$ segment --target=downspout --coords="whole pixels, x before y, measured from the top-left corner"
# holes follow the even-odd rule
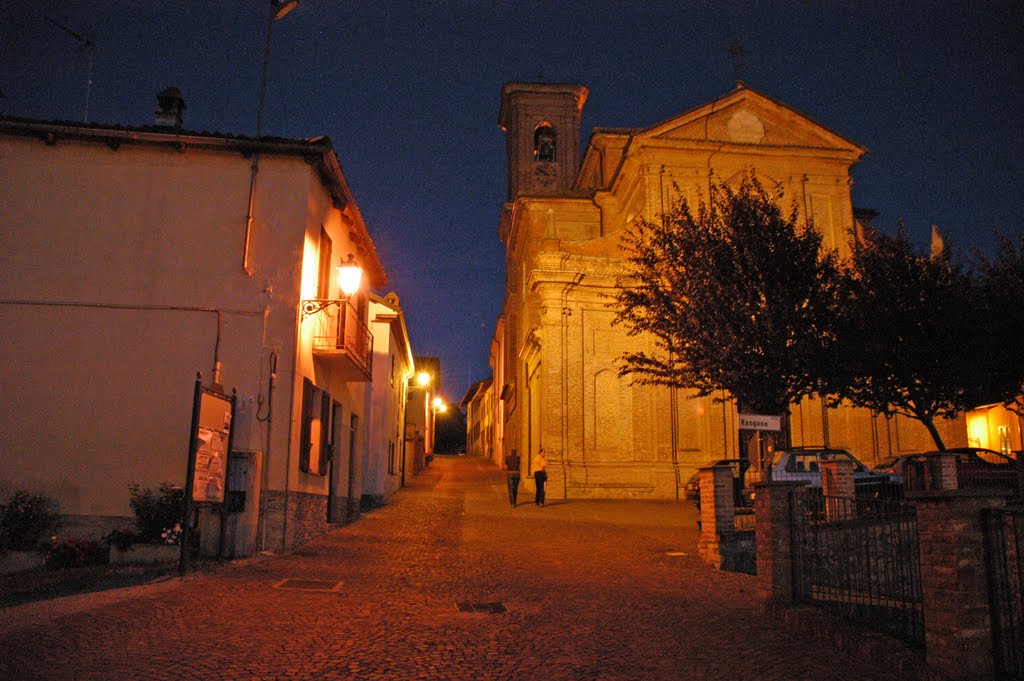
[[[217,327],[216,338],[214,347],[213,366],[213,384],[218,390],[222,392],[221,381],[221,372],[222,366],[219,360],[219,350],[222,332],[222,317],[221,313],[218,309],[216,312]]]
[[[269,370],[267,403],[267,412],[265,418],[261,418],[257,411],[257,421],[266,422],[266,433],[261,475],[261,491],[264,501],[261,505],[261,514],[263,518],[263,525],[261,535],[261,548],[266,550],[267,526],[267,506],[266,502],[269,492],[269,473],[271,456],[273,412],[273,397],[276,386],[277,365],[279,356],[277,349],[271,351],[269,358]]]
[[[290,493],[290,474],[292,459],[292,440],[295,421],[294,416],[295,388],[296,378],[299,372],[299,358],[302,327],[303,321],[301,307],[301,302],[296,309],[297,321],[295,342],[293,352],[293,368],[291,376],[287,445],[284,499],[284,509],[282,529],[282,544],[283,550],[287,550],[287,535]]]

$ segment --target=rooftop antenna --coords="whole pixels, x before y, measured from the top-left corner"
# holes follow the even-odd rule
[[[744,86],[743,79],[744,71],[748,58],[753,55],[744,45],[740,37],[737,36],[726,50],[730,56],[733,67],[735,80],[737,88]]]
[[[92,74],[96,43],[92,39],[82,35],[58,21],[47,15],[43,15],[46,20],[75,39],[79,45],[78,51],[87,54],[88,60],[83,117],[83,122],[88,122],[89,108],[89,102],[92,82]]]

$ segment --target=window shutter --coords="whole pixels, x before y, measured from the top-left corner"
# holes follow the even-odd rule
[[[299,470],[305,472],[309,472],[310,462],[310,456],[312,444],[311,439],[311,426],[314,390],[314,386],[308,378],[304,378],[303,383],[302,405],[301,410],[300,444],[299,453]]]

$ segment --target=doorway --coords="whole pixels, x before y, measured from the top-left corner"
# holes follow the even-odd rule
[[[337,496],[338,488],[337,482],[339,449],[343,436],[342,432],[343,426],[343,406],[337,401],[333,401],[330,414],[330,424],[329,428],[330,438],[328,446],[328,482],[327,519],[329,523],[343,520],[344,510],[339,507]]]

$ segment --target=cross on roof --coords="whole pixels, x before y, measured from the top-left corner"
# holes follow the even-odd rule
[[[746,49],[741,39],[737,36],[732,42],[726,51],[729,53],[732,62],[735,78],[737,85],[742,85],[743,81],[743,74],[748,58],[753,54]]]

